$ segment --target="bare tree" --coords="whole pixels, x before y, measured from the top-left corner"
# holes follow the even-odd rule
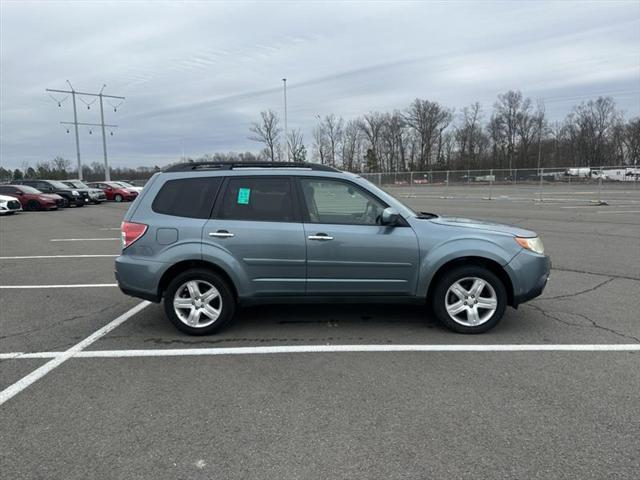
[[[624,129],[624,136],[623,141],[626,149],[627,157],[627,164],[638,165],[640,162],[640,118],[636,118],[631,120],[630,120]]]
[[[280,151],[279,137],[282,130],[279,126],[279,119],[276,113],[270,110],[261,112],[261,122],[256,122],[252,124],[250,131],[253,135],[249,136],[250,140],[265,144],[265,152],[267,156],[271,161],[275,161]]]
[[[367,167],[370,171],[374,171],[380,167],[379,163],[381,159],[381,134],[385,124],[385,119],[383,114],[376,112],[371,112],[373,113],[365,114],[359,122],[359,126],[369,143],[369,148],[366,157]]]
[[[333,113],[325,116],[321,124],[321,128],[326,136],[329,158],[328,158],[330,165],[336,167],[336,153],[340,152],[340,147],[342,140],[344,120],[341,117],[337,118]]]
[[[289,131],[287,140],[288,144],[288,148],[293,162],[302,162],[306,161],[306,148],[303,139],[303,135],[299,129],[294,129]]]
[[[418,169],[423,170],[429,165],[433,155],[433,146],[438,145],[436,152],[436,161],[440,154],[442,143],[442,133],[451,122],[453,116],[452,111],[444,107],[437,103],[426,100],[415,99],[409,107],[404,117],[406,122],[416,133],[419,140],[419,148]]]
[[[342,158],[343,168],[349,171],[356,171],[360,169],[358,163],[358,157],[361,141],[361,132],[359,124],[357,120],[350,120],[345,125],[343,134],[342,151]]]
[[[610,164],[614,156],[612,152],[614,126],[620,121],[620,114],[616,109],[614,100],[609,97],[599,97],[598,99],[585,102],[574,108],[571,114],[567,117],[566,126],[577,152],[582,158],[579,163],[588,166],[598,166]]]
[[[479,167],[481,157],[487,141],[481,125],[482,119],[482,108],[479,102],[476,102],[462,109],[461,121],[459,126],[455,129],[454,138],[457,146],[460,164],[462,168],[470,169]]]
[[[322,164],[326,164],[329,154],[329,143],[326,132],[322,123],[320,123],[312,130],[312,134],[314,141],[313,148],[314,146],[314,157]]]

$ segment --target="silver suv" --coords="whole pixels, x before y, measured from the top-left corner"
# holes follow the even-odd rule
[[[214,333],[232,319],[237,305],[270,302],[413,302],[429,305],[437,318],[452,331],[479,334],[497,325],[509,304],[512,308],[542,293],[550,272],[550,259],[544,255],[542,242],[534,232],[510,226],[416,212],[361,177],[323,165],[287,163],[183,163],[155,174],[129,209],[122,224],[123,251],[116,261],[116,278],[123,293],[156,302],[163,300],[167,316],[180,331],[196,335]]]

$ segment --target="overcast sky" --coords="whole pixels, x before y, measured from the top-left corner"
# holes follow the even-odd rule
[[[1,0],[0,164],[12,168],[61,155],[75,162],[75,142],[58,122],[73,120],[70,98],[59,107],[45,92],[44,88],[66,88],[67,78],[79,91],[97,91],[106,83],[105,93],[128,97],[118,111],[106,109],[106,122],[120,125],[108,139],[111,165],[163,165],[183,155],[197,156],[218,151],[258,151],[259,146],[247,138],[251,122],[257,120],[260,110],[272,109],[282,115],[282,77],[288,78],[289,128],[301,128],[308,146],[316,115],[331,113],[351,118],[370,111],[403,109],[416,97],[437,101],[457,109],[478,99],[482,104],[487,118],[497,94],[515,88],[534,99],[544,97],[551,119],[563,119],[573,104],[600,95],[612,95],[627,117],[640,116],[640,0],[589,2],[380,2],[180,2],[31,2]],[[103,160],[100,134],[85,127],[79,131],[83,164]],[[99,109],[79,102],[79,122],[99,122]]]

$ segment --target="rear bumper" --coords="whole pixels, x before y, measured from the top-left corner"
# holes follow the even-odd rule
[[[508,265],[509,272],[512,279],[513,287],[513,306],[516,307],[521,304],[537,297],[542,294],[546,286],[550,273],[551,265],[551,261],[548,256],[540,255],[524,250],[514,257]]]
[[[165,267],[163,263],[144,260],[128,255],[121,255],[116,258],[114,274],[119,288],[124,294],[158,303],[161,299],[159,292],[159,280]]]

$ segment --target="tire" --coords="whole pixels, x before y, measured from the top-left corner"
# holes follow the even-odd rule
[[[431,302],[433,310],[438,320],[449,329],[458,333],[475,334],[486,332],[496,326],[503,317],[507,304],[507,292],[501,280],[487,268],[476,265],[469,265],[454,268],[439,279],[433,291]]]
[[[70,201],[65,197],[63,197],[63,201],[62,208],[66,208],[70,207]]]
[[[114,197],[115,202],[117,202],[119,203],[123,201],[123,196],[119,194],[116,194]]]
[[[27,202],[26,209],[28,211],[36,211],[41,210],[41,205],[38,201],[34,200],[30,200]]]
[[[182,273],[173,278],[164,293],[164,307],[166,315],[174,326],[182,332],[191,335],[206,335],[214,333],[220,330],[233,318],[235,310],[235,299],[230,287],[226,281],[218,275],[207,269],[199,268],[193,268]],[[182,299],[184,308],[174,308],[174,301]],[[199,291],[199,296],[189,288],[188,284],[196,284]],[[206,293],[214,295],[212,299],[206,302]],[[213,320],[210,315],[217,311],[217,315]],[[199,310],[193,307],[195,297],[195,306],[200,306]],[[204,302],[196,300],[203,297]],[[196,310],[194,316],[190,313]],[[213,287],[214,291],[209,287]]]

